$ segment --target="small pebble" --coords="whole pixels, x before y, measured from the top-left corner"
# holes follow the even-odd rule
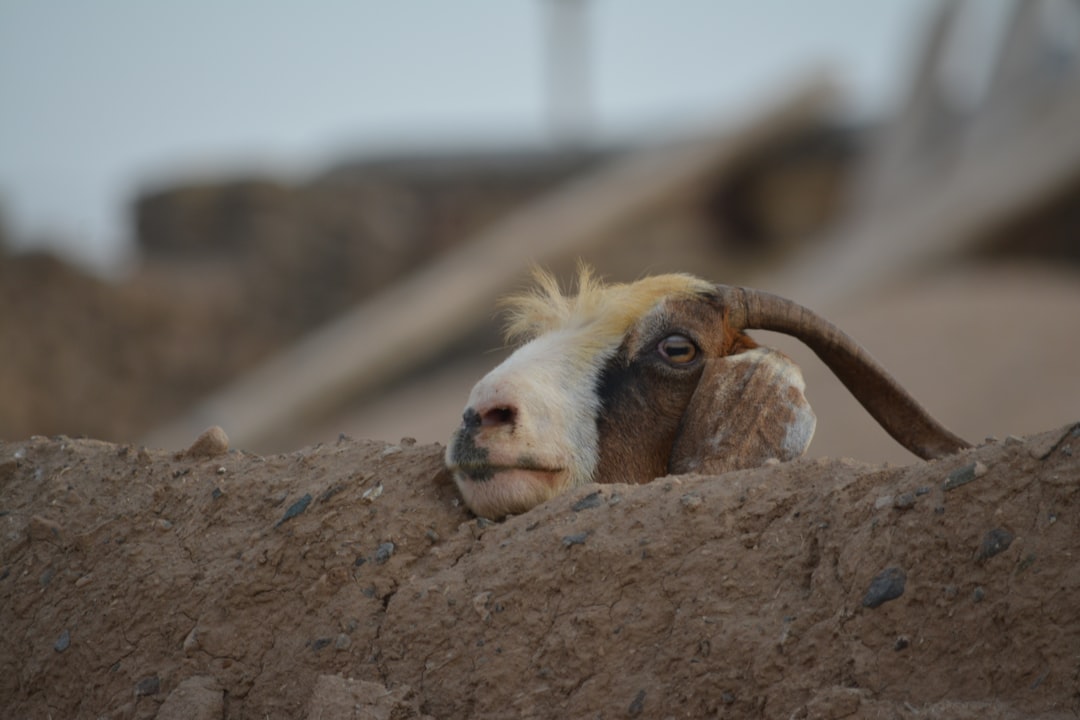
[[[576,512],[597,507],[602,505],[603,501],[599,491],[595,491],[586,495],[572,505],[572,511]]]
[[[184,639],[182,644],[182,648],[185,653],[189,655],[200,648],[201,644],[198,637],[198,628],[194,626]]]
[[[874,505],[875,509],[881,509],[890,506],[894,500],[893,496],[889,495],[884,495],[877,498]]]
[[[985,591],[983,587],[977,586],[973,592],[973,601],[977,603],[982,601],[985,597]]]
[[[344,650],[348,648],[351,644],[351,639],[348,635],[344,633],[339,633],[335,641],[335,650]]]
[[[312,495],[308,493],[292,504],[286,511],[283,516],[274,526],[277,527],[289,520],[301,514],[306,510],[312,499]]]
[[[393,554],[395,549],[395,544],[392,542],[386,542],[379,545],[375,554],[375,560],[378,564],[382,564],[389,560]]]
[[[589,531],[563,536],[562,540],[563,545],[569,547],[575,545],[580,545],[585,543],[589,535]]]
[[[160,678],[155,675],[142,678],[135,686],[134,693],[136,697],[144,696],[155,695],[160,691]]]
[[[863,606],[871,609],[876,608],[885,603],[900,597],[904,592],[906,581],[906,572],[900,567],[890,567],[882,571],[874,577],[862,601]]]
[[[912,508],[916,502],[914,493],[906,492],[897,496],[894,502],[894,507],[897,509],[904,510]]]
[[[638,692],[628,709],[628,713],[629,717],[636,717],[641,715],[644,709],[644,703],[646,695],[646,691],[643,689]]]
[[[703,503],[702,497],[695,493],[689,493],[680,497],[680,503],[684,510],[689,512],[693,512],[700,508]]]
[[[1014,536],[1008,531],[1002,528],[994,528],[985,534],[980,545],[977,557],[978,561],[984,561],[1002,552],[1008,548],[1014,540]]]
[[[900,651],[905,649],[910,646],[910,639],[906,636],[902,635],[898,636],[894,644],[894,651]]]
[[[183,454],[190,458],[211,458],[227,453],[229,446],[229,438],[221,427],[214,425],[202,432],[189,448]]]
[[[28,528],[28,534],[30,539],[40,541],[55,541],[59,539],[62,531],[62,526],[58,523],[39,516],[35,515],[30,518]]]
[[[61,653],[69,648],[71,639],[69,630],[65,628],[54,644],[54,652]]]
[[[944,491],[950,491],[973,481],[979,476],[976,472],[978,463],[973,463],[954,470],[949,473],[943,487]]]
[[[383,485],[379,483],[364,491],[361,496],[362,501],[369,504],[374,502],[383,492]]]

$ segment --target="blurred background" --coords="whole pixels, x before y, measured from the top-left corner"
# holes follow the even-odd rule
[[[0,0],[0,439],[66,434],[180,449],[210,424],[221,424],[237,447],[271,453],[347,436],[445,442],[473,383],[505,356],[495,299],[527,284],[531,262],[569,278],[580,257],[613,281],[673,270],[769,289],[809,305],[856,337],[945,424],[970,440],[1038,432],[1080,417],[1080,0],[825,0],[811,4],[690,0],[677,6],[642,0],[471,0],[455,3],[163,3]],[[800,361],[820,424],[810,454],[905,462],[914,458],[890,440],[809,352],[784,338],[760,335]]]

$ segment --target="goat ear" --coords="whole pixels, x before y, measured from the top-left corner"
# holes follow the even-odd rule
[[[718,473],[761,465],[771,458],[784,461],[799,457],[810,444],[816,425],[816,418],[803,393],[805,386],[800,369],[788,357],[776,350],[759,347],[739,354],[710,359],[690,400],[672,450],[669,466],[670,473]]]

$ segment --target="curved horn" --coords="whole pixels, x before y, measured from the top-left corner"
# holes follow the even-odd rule
[[[971,445],[940,424],[865,350],[854,340],[834,325],[812,311],[788,299],[769,293],[747,288],[718,285],[716,289],[727,315],[727,322],[734,330],[760,329],[780,332],[797,338],[813,350],[883,428],[903,446],[923,459],[933,459],[954,453]]]

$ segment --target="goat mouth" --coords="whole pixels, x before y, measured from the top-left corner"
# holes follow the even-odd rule
[[[565,471],[561,468],[553,468],[531,463],[524,463],[513,465],[501,465],[482,463],[455,464],[451,469],[459,473],[463,476],[475,482],[486,482],[494,479],[497,475],[507,473],[521,473],[542,476],[557,477]]]

